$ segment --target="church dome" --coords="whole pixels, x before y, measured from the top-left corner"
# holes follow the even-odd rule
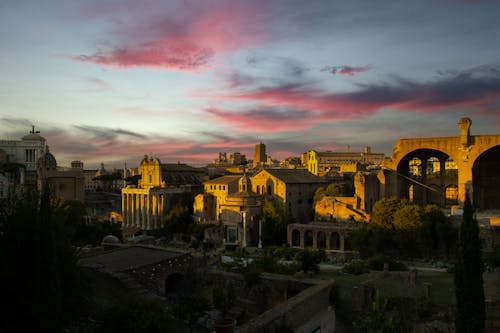
[[[45,142],[46,140],[46,139],[38,134],[34,133],[30,133],[22,137],[22,140],[25,141],[36,141]]]
[[[50,153],[48,145],[45,145],[43,150],[38,161],[38,168],[45,170],[56,170],[57,168],[57,163],[55,158],[53,154]]]
[[[244,174],[239,180],[239,184],[238,189],[239,187],[239,192],[251,192],[251,181],[249,176],[245,173]]]
[[[35,127],[33,124],[31,131],[26,135],[22,137],[22,140],[27,141],[34,141],[45,142],[46,140],[46,139],[38,134],[40,132],[36,130],[35,131]]]

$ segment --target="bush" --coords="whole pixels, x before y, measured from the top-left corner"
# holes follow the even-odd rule
[[[391,260],[383,254],[379,254],[372,257],[367,260],[367,267],[372,270],[382,271],[384,268],[384,264],[387,263],[389,264],[389,270],[392,271],[404,271],[408,270],[407,266],[405,264]]]
[[[99,316],[102,321],[101,332],[138,332],[165,332],[171,330],[171,320],[165,312],[161,303],[157,301],[151,301],[135,295],[128,295],[120,298],[106,308]]]
[[[349,274],[358,275],[364,274],[369,272],[369,269],[366,264],[365,261],[357,259],[353,259],[350,263],[344,266],[343,271]]]

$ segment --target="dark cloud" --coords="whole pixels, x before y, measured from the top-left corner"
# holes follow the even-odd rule
[[[99,140],[112,140],[116,139],[119,135],[123,135],[138,138],[146,138],[145,135],[130,131],[121,129],[112,129],[108,128],[91,126],[83,125],[74,125],[74,127],[86,134],[92,135],[94,139]]]
[[[480,110],[486,105],[490,105],[500,99],[500,74],[497,66],[482,66],[468,70],[442,76],[437,79],[422,83],[395,77],[390,83],[358,84],[356,91],[344,93],[333,93],[313,87],[306,83],[285,83],[257,88],[252,90],[233,92],[223,97],[230,99],[238,99],[254,101],[264,105],[278,106],[292,108],[298,111],[305,110],[312,110],[321,111],[317,115],[318,121],[346,119],[361,119],[375,113],[384,108],[391,108],[407,112],[433,112],[448,108],[457,108],[472,107]]]

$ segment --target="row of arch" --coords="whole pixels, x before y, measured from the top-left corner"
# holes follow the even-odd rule
[[[307,229],[300,228],[302,229],[290,229],[288,240],[290,246],[294,247],[318,249],[343,251],[351,249],[350,248],[345,232],[323,230]]]
[[[460,173],[468,170],[461,169],[449,155],[436,149],[417,149],[405,155],[399,162],[396,169],[398,177],[397,190],[398,197],[406,198],[417,204],[437,204],[444,208],[460,203],[460,186],[465,186],[471,192],[471,198],[475,206],[480,209],[489,209],[500,208],[500,178],[498,174],[500,167],[500,145],[489,148],[468,164],[462,163],[462,168],[471,168],[473,180],[461,185],[459,181]]]

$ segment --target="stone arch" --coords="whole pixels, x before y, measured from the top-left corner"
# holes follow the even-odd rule
[[[448,154],[440,150],[427,148],[418,148],[410,151],[400,159],[396,166],[397,176],[397,189],[398,197],[409,199],[416,204],[423,205],[430,203],[437,203],[444,207],[445,170],[446,162],[450,157]],[[435,180],[434,171],[439,169],[439,176]]]
[[[168,275],[165,279],[165,296],[168,296],[176,293],[181,289],[184,278],[184,275],[180,273],[173,273]]]
[[[330,246],[331,250],[340,250],[340,236],[338,232],[332,232],[330,236]]]
[[[479,155],[475,160],[472,167],[472,187],[473,189],[472,198],[474,206],[480,209],[487,209],[500,208],[500,177],[498,177],[498,172],[500,169],[500,145],[496,145],[488,149]]]
[[[291,246],[296,247],[300,247],[300,231],[296,229],[292,230],[292,242]]]

